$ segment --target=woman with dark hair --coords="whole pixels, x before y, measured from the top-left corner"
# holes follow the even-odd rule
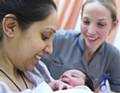
[[[43,79],[40,74],[35,67],[37,63],[45,53],[52,53],[52,39],[53,35],[55,32],[56,12],[56,6],[53,1],[54,0],[0,0],[0,93],[23,92],[21,91],[28,90],[24,93],[34,93],[29,89],[33,89],[39,85],[40,84],[38,89],[41,90],[38,92],[43,93],[43,92],[48,93],[44,89],[48,87],[48,89],[50,89],[48,85],[43,81]],[[34,71],[35,74],[34,74],[29,71]]]

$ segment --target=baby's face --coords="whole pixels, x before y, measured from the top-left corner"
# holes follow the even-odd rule
[[[78,70],[73,69],[71,70],[66,71],[60,76],[59,80],[63,81],[63,82],[68,84],[73,87],[81,85],[84,85],[85,83],[85,79],[86,77],[84,73]]]

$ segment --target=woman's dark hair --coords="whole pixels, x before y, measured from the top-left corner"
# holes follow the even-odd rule
[[[28,28],[33,22],[37,21],[41,21],[47,18],[51,13],[54,8],[56,11],[56,6],[53,0],[0,0],[0,40],[2,39],[3,31],[1,31],[2,29],[2,24],[1,24],[3,19],[5,15],[10,14],[14,14],[16,17],[16,19],[21,29],[24,30]]]
[[[89,87],[92,91],[95,91],[93,83],[89,76],[85,73],[84,73],[86,77],[85,80],[85,85]]]

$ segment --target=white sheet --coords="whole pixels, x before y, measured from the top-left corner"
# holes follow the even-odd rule
[[[88,87],[84,86],[80,86],[78,87],[77,87],[71,89],[61,90],[54,92],[57,93],[95,93],[91,91]]]

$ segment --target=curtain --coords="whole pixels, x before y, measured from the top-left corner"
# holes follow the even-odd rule
[[[58,12],[56,13],[58,13],[57,28],[60,29],[77,29],[77,31],[80,27],[79,28],[80,24],[79,26],[80,18],[80,11],[83,1],[84,0],[55,0],[56,3],[58,8]]]

